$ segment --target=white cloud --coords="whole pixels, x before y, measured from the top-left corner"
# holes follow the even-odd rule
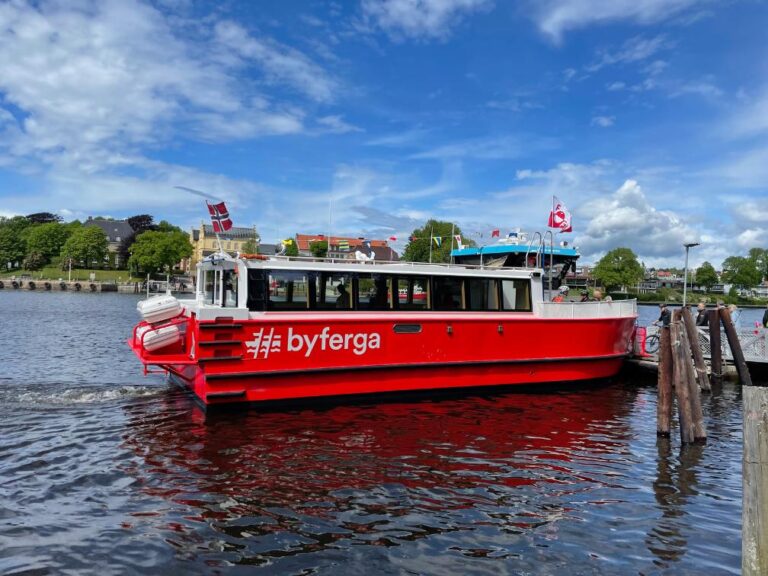
[[[362,129],[346,122],[340,115],[332,115],[328,116],[317,118],[317,123],[321,126],[324,132],[340,134],[351,132],[362,132]]]
[[[724,130],[728,136],[733,138],[748,137],[760,134],[768,133],[768,87],[765,87],[761,93],[751,98],[744,96],[738,103],[738,111],[729,120],[724,127]]]
[[[757,147],[737,154],[722,164],[708,171],[708,173],[724,178],[729,184],[744,188],[752,188],[768,190],[768,146]]]
[[[592,125],[601,127],[605,128],[613,126],[615,122],[615,116],[596,116],[592,118],[591,123]]]
[[[709,0],[544,0],[530,1],[532,16],[542,32],[551,37],[554,41],[559,42],[565,32],[595,24],[602,24],[613,21],[626,20],[643,24],[655,23],[677,15],[696,5],[705,4]]]
[[[674,213],[656,210],[649,202],[638,183],[628,179],[619,189],[609,196],[595,198],[582,206],[580,213],[588,218],[586,230],[580,240],[581,246],[586,253],[596,254],[606,252],[618,246],[627,246],[643,258],[665,257],[678,252],[681,245],[685,242],[699,240],[699,233]]]
[[[607,51],[601,51],[598,56],[597,60],[592,64],[586,67],[586,71],[594,72],[611,65],[635,63],[647,59],[661,51],[672,47],[674,45],[663,35],[658,35],[651,38],[640,36],[636,36],[625,41],[621,48],[615,52]]]
[[[468,159],[497,160],[521,157],[534,150],[540,150],[554,148],[557,144],[553,139],[541,138],[526,138],[510,136],[504,137],[490,137],[476,138],[443,145],[436,148],[412,155],[411,158],[418,159]]]
[[[0,94],[16,113],[10,119],[8,109],[0,112],[0,150],[5,158],[16,158],[19,162],[34,159],[50,165],[78,166],[85,172],[128,165],[141,156],[141,151],[180,136],[203,140],[227,140],[302,132],[304,113],[294,105],[273,100],[249,80],[254,74],[269,86],[281,84],[314,101],[330,101],[338,85],[332,77],[302,54],[266,38],[255,38],[238,25],[224,21],[186,22],[177,18],[172,22],[161,11],[139,0],[113,0],[67,3],[45,0],[38,3],[7,2],[0,4]]]
[[[490,9],[492,5],[491,0],[362,0],[363,17],[368,22],[372,22],[389,34],[391,38],[398,40],[403,38],[432,40],[447,38],[453,28],[461,22],[465,15]]]
[[[754,228],[745,230],[738,235],[736,239],[736,244],[746,251],[747,250],[754,247],[765,246],[768,242],[768,229],[763,227],[761,228]]]

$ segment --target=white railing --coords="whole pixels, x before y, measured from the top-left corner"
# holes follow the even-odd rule
[[[746,361],[768,363],[768,330],[761,328],[736,328],[736,333]],[[699,345],[705,359],[711,357],[710,329],[697,327]],[[733,360],[732,355],[725,331],[721,329],[720,337],[722,358],[726,360]],[[657,334],[660,328],[651,325],[647,327],[647,338]]]
[[[563,319],[576,318],[599,318],[632,317],[637,316],[637,300],[608,301],[574,302],[542,302],[534,304],[534,312],[538,317]]]

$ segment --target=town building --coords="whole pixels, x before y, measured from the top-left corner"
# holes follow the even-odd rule
[[[360,249],[366,239],[362,237],[348,237],[332,236],[328,252],[326,257],[333,258],[351,259],[355,258],[355,252]],[[368,240],[375,255],[375,259],[379,261],[395,261],[399,260],[399,255],[388,244],[386,240]],[[312,257],[313,255],[310,249],[310,245],[314,242],[326,241],[328,237],[323,234],[296,234],[295,238],[300,256]]]
[[[187,272],[194,271],[197,263],[207,256],[219,251],[219,246],[212,225],[201,222],[200,228],[192,228],[190,232],[190,242],[193,248],[192,255],[189,259],[185,259],[180,266]],[[244,244],[250,240],[255,240],[259,245],[260,239],[255,227],[233,227],[228,230],[219,234],[222,249],[231,254],[242,252]],[[259,253],[274,253],[274,245],[259,246]]]
[[[106,235],[108,242],[108,250],[109,266],[116,269],[119,269],[127,266],[127,262],[122,262],[120,258],[119,248],[123,241],[134,233],[127,221],[123,220],[108,220],[99,218],[95,219],[89,216],[84,225],[87,226],[95,226],[101,229]]]

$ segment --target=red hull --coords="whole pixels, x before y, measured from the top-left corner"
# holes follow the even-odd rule
[[[129,343],[145,364],[159,365],[181,378],[204,404],[275,401],[326,396],[336,396],[588,380],[616,375],[629,349],[635,317],[587,319],[544,319],[528,314],[480,313],[453,313],[368,314],[274,313],[243,321],[219,318],[214,322],[199,322],[188,318],[186,338],[180,348],[147,355],[134,341]]]

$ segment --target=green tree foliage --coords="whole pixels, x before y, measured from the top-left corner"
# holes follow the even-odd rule
[[[403,253],[403,260],[414,262],[430,262],[430,243],[431,245],[431,262],[449,262],[451,249],[457,247],[451,235],[462,235],[462,244],[470,244],[463,236],[460,228],[450,222],[431,219],[426,222],[424,226],[413,231]],[[440,237],[440,246],[438,246],[430,237]]]
[[[768,277],[768,250],[760,248],[753,248],[749,250],[749,255],[748,257],[754,261],[757,268],[760,273],[762,278]]]
[[[154,228],[153,216],[146,214],[140,214],[127,218],[126,221],[136,233],[138,233],[149,230],[153,230]]]
[[[21,264],[26,253],[26,230],[30,227],[31,223],[27,218],[20,216],[16,216],[11,218],[0,217],[0,269],[5,270],[9,262],[14,267]]]
[[[258,245],[255,239],[248,239],[242,246],[242,252],[245,254],[254,254],[258,252]]]
[[[62,267],[66,266],[68,259],[72,259],[73,266],[77,266],[89,268],[103,263],[108,250],[108,240],[102,229],[96,226],[81,226],[76,228],[64,244],[61,251],[62,261]]]
[[[708,293],[712,286],[718,283],[718,276],[715,269],[710,263],[705,261],[696,271],[695,276],[695,283],[701,286],[704,286]]]
[[[598,262],[593,271],[593,277],[609,290],[618,289],[637,284],[643,277],[643,269],[633,251],[628,248],[617,248],[610,251]]]
[[[59,255],[64,244],[71,234],[70,228],[63,224],[56,222],[50,222],[31,227],[26,240],[28,256],[34,253],[40,256],[45,264],[50,262],[52,258]]]
[[[184,232],[181,228],[171,224],[165,220],[161,220],[159,224],[154,227],[153,229],[160,232]]]
[[[45,265],[46,261],[45,257],[41,253],[37,252],[29,252],[25,258],[23,262],[23,267],[28,270],[39,270]]]
[[[47,212],[40,212],[27,215],[26,218],[28,220],[33,224],[59,223],[62,222],[62,218],[60,216]]]
[[[299,256],[299,251],[298,246],[295,239],[289,238],[282,242],[287,243],[286,249],[285,256],[294,257]]]
[[[724,282],[730,283],[740,288],[745,289],[754,287],[761,281],[762,275],[758,267],[758,263],[753,259],[748,257],[730,256],[723,263],[723,273],[722,275]]]
[[[309,247],[310,251],[314,257],[319,258],[325,258],[328,252],[328,243],[325,239],[320,241],[310,242]]]
[[[132,247],[129,262],[129,269],[151,274],[162,271],[169,271],[183,259],[192,255],[192,247],[188,235],[180,231],[161,232],[157,231],[147,231],[138,235]]]

